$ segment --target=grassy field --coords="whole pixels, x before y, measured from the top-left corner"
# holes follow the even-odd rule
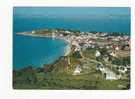
[[[19,83],[16,83],[14,86],[15,89],[65,89],[63,90],[68,89],[87,89],[104,90],[111,90],[128,89],[124,87],[120,88],[117,86],[121,85],[125,86],[127,85],[127,81],[119,80],[110,81],[103,79],[101,74],[97,72],[94,73],[91,73],[83,75],[75,75],[77,76],[67,74],[65,73],[58,74],[46,73],[47,74],[43,73],[36,73],[36,77],[37,79],[36,83],[26,83],[28,82],[24,83],[23,82]]]

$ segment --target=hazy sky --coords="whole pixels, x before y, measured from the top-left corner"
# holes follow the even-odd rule
[[[77,16],[85,15],[89,16],[90,15],[96,15],[94,14],[99,15],[130,15],[130,8],[126,7],[15,7],[14,10],[14,15],[29,16],[33,16],[31,15],[37,16],[41,15],[48,16],[64,16],[68,15],[66,16],[70,16],[79,15]]]

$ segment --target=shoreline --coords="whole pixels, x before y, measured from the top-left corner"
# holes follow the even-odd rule
[[[93,85],[95,89],[107,89],[105,88],[112,89],[121,89],[123,88],[128,89],[130,86],[130,78],[127,76],[130,76],[130,37],[128,36],[111,36],[104,33],[92,33],[78,32],[80,33],[66,31],[58,32],[60,31],[55,32],[41,31],[33,31],[31,32],[27,32],[17,33],[17,35],[36,37],[48,37],[54,39],[60,39],[67,43],[63,50],[65,55],[61,55],[58,59],[53,62],[48,64],[42,63],[42,64],[39,68],[35,68],[32,66],[28,66],[25,68],[13,71],[14,79],[14,88],[25,88],[25,85],[30,85],[30,88],[34,88],[29,84],[33,81],[30,80],[30,82],[26,83],[24,82],[24,86],[23,87],[20,83],[20,81],[27,81],[26,78],[29,80],[29,77],[33,77],[33,80],[36,86],[44,89],[45,88],[54,88],[53,84],[56,84],[58,89],[66,86],[68,88],[82,88],[93,89]],[[112,85],[110,88],[110,84],[113,84],[116,83],[118,84]],[[42,86],[36,85],[38,83],[41,85],[43,84],[43,86]],[[109,84],[108,88],[105,86]],[[22,73],[19,76],[18,73]],[[82,82],[84,83],[79,83],[77,82]],[[70,82],[71,82],[73,83],[71,85]],[[103,86],[104,87],[99,87],[99,86]],[[120,68],[124,68],[124,70],[122,69]],[[69,83],[70,85],[66,85]],[[18,84],[20,84],[20,85],[19,87]]]
[[[130,39],[130,36],[123,35],[121,36],[112,36],[111,34],[111,36],[106,33],[99,32],[95,33],[89,32],[90,33],[86,32],[73,32],[65,30],[62,30],[62,32],[59,30],[55,30],[55,36],[54,34],[53,36],[54,32],[51,30],[44,31],[42,30],[32,30],[34,31],[29,32],[31,31],[27,32],[19,32],[15,34],[24,36],[37,37],[42,37],[54,39],[58,39],[63,40],[66,44],[66,46],[64,48],[63,55],[61,56],[68,56],[72,51],[71,49],[74,45],[75,47],[75,49],[73,50],[80,51],[84,48],[82,47],[87,47],[91,46],[92,47],[96,45],[96,47],[98,43],[99,45],[98,44],[99,48],[101,46],[103,47],[102,44],[104,44],[105,44],[104,47],[106,46],[108,44],[110,45],[110,41],[108,42],[107,39],[107,38],[111,38],[113,40],[111,41],[112,43],[114,39],[116,39],[115,43],[116,42],[122,39],[123,40],[125,40],[125,37],[129,43],[128,39]],[[78,44],[81,43],[85,43],[86,46],[82,46]],[[64,35],[66,32],[66,36]],[[100,41],[102,39],[104,41]],[[100,39],[99,42],[98,39],[99,39]],[[101,45],[100,43],[101,43],[102,43]],[[93,39],[95,40],[92,40]]]
[[[33,34],[28,34],[27,32],[24,32],[20,33],[15,33],[18,35],[27,36],[31,37],[35,37],[39,38],[37,37],[47,38],[51,38],[53,40],[54,39],[58,39],[63,41],[64,43],[65,41],[66,46],[64,48],[63,55],[60,55],[58,58],[58,59],[57,59],[52,62],[48,64],[45,65],[47,65],[55,63],[61,56],[62,57],[69,55],[71,51],[71,46],[70,41],[63,37],[61,38],[62,37],[57,37],[53,38],[52,36],[43,35]],[[45,64],[44,63],[39,67],[43,68],[41,67]],[[15,68],[14,70],[16,70]],[[18,70],[20,70],[19,68]],[[25,68],[26,68],[26,67],[25,66]],[[22,67],[22,69],[23,69],[23,68]]]

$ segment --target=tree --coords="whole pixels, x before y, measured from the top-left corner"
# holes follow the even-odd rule
[[[73,53],[73,57],[78,58],[82,58],[82,57],[79,51],[77,51]]]

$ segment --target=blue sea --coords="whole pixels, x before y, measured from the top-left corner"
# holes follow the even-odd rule
[[[110,32],[119,32],[124,33],[129,35],[130,33],[130,16],[121,14],[124,16],[119,15],[119,13],[117,17],[117,14],[109,16],[105,14],[106,15],[98,15],[94,13],[94,15],[86,16],[81,16],[81,14],[71,15],[60,15],[62,16],[57,15],[41,14],[41,11],[39,16],[37,16],[37,13],[28,14],[24,14],[24,12],[23,10],[21,15],[21,10],[19,11],[14,10],[13,21],[13,69],[18,69],[23,68],[28,66],[39,67],[43,66],[43,64],[47,64],[52,63],[59,58],[59,57],[64,55],[64,49],[67,44],[65,41],[58,39],[47,38],[39,37],[32,37],[22,36],[16,35],[17,32],[32,31],[32,30],[50,28],[57,28],[70,29],[84,31],[91,31]],[[18,12],[19,12],[19,14],[17,13]]]

